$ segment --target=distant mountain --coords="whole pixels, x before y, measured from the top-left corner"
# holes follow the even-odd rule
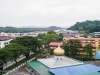
[[[88,21],[80,22],[76,22],[76,24],[68,28],[68,30],[75,30],[84,31],[89,33],[96,32],[100,32],[100,21],[98,20],[91,21],[87,20]]]
[[[22,27],[18,27],[21,28],[47,28],[44,26],[20,26]]]
[[[48,27],[48,29],[53,30],[62,29],[59,27],[53,26],[49,26],[51,27]]]
[[[7,26],[9,27],[0,27],[0,32],[8,32],[12,33],[17,32],[23,32],[21,33],[25,32],[29,32],[38,31],[44,31],[55,30],[62,29],[59,27],[53,26],[41,28],[33,28],[31,27],[27,28],[25,27],[21,28],[23,27],[19,28],[13,27]]]

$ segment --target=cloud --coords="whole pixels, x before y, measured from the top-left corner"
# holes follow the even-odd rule
[[[99,16],[100,10],[99,11],[100,7],[100,4],[99,6],[100,0],[1,0],[0,3],[0,26],[26,26],[30,25],[37,26],[49,26],[53,25],[58,26],[64,26],[68,27],[74,24],[79,21],[92,20],[99,20],[100,18],[100,14]]]

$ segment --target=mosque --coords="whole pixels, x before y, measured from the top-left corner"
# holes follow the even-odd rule
[[[64,56],[64,52],[65,53],[63,49],[61,47],[57,47],[53,52],[54,53],[54,57],[50,58],[47,58],[37,59],[37,61],[28,62],[27,65],[28,69],[29,69],[31,74],[36,75],[100,75],[100,72],[99,74],[100,70],[100,67],[98,66],[93,65],[91,64],[87,64],[81,61],[71,58]]]

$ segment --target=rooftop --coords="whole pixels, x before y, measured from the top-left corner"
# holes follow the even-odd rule
[[[63,43],[61,42],[50,42],[49,46],[62,46]]]
[[[69,66],[76,65],[83,64],[83,62],[77,60],[67,57],[63,57],[63,59],[61,60],[55,60],[54,58],[50,58],[38,59],[38,61],[39,61],[45,65],[50,68],[55,68],[60,67]]]
[[[41,75],[54,75],[52,74],[49,72],[48,73],[49,68],[38,61],[33,61],[35,62],[28,62],[27,64],[36,71]]]
[[[53,75],[55,72],[55,75],[62,75],[66,75],[67,72],[67,75],[100,75],[100,73],[97,71],[100,71],[100,67],[94,66],[96,65],[86,64],[78,65],[74,66],[64,67],[60,68],[62,67],[58,68],[55,68],[51,69],[40,62],[38,61],[34,61],[32,62],[28,62],[27,64],[41,75]],[[64,74],[64,73],[65,73],[66,74]]]
[[[99,74],[100,75],[100,74],[98,71],[100,71],[100,67],[90,64],[84,64],[75,66],[65,67],[53,69],[48,70],[55,75],[83,75],[81,74],[91,75],[88,73],[90,73],[94,75],[95,75]],[[97,72],[95,73],[93,74],[93,72]],[[96,73],[97,73],[98,74],[96,74]]]
[[[81,37],[83,38],[79,37],[77,38],[73,37],[67,38],[65,37],[62,39],[67,40],[90,40],[95,41],[93,40],[98,41],[100,40],[100,38],[85,38]]]

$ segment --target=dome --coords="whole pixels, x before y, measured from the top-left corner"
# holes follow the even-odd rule
[[[59,56],[60,56],[64,55],[64,51],[65,52],[62,48],[58,47],[53,51],[54,55]]]

